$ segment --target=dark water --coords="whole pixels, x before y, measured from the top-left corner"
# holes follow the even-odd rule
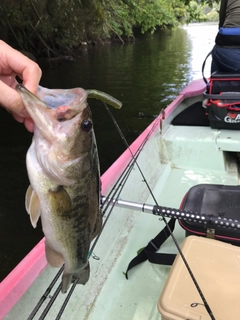
[[[112,111],[128,142],[131,143],[136,138],[161,110],[167,106],[190,81],[201,77],[201,68],[203,60],[212,46],[216,31],[217,25],[196,24],[170,31],[165,30],[153,35],[142,36],[133,43],[122,45],[108,45],[104,47],[94,47],[81,52],[75,61],[52,61],[51,64],[41,61],[39,63],[43,71],[41,85],[50,88],[61,88],[82,87],[86,89],[96,89],[106,92],[123,102],[123,109]],[[0,280],[4,278],[14,267],[33,247],[43,236],[40,225],[35,230],[31,226],[28,215],[25,210],[24,199],[28,181],[25,165],[25,155],[30,144],[32,135],[20,124],[16,123],[4,109],[0,109],[1,150],[0,167],[1,188],[0,231]],[[92,109],[102,174],[125,149],[124,145],[102,104],[91,99],[90,104]],[[206,74],[209,68],[207,63]]]

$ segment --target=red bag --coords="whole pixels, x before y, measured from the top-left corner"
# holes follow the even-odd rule
[[[211,128],[223,129],[227,129],[240,130],[240,74],[232,74],[220,72],[214,72],[207,81],[206,77],[205,79],[204,72],[205,64],[207,59],[211,53],[211,51],[205,59],[202,66],[202,73],[203,79],[206,84],[206,90],[203,95],[204,97],[203,106],[206,107],[206,114],[209,120]]]

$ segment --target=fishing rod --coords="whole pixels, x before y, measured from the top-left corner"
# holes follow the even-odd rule
[[[237,230],[240,230],[240,221],[221,217],[217,215],[202,214],[195,212],[166,207],[157,205],[153,205],[142,203],[133,202],[124,200],[111,198],[102,196],[101,200],[104,204],[106,202],[115,204],[118,207],[123,208],[130,209],[147,213],[150,213],[158,216],[162,216],[170,218],[174,218],[180,220],[186,220],[186,221],[199,223],[207,225],[211,225],[211,227],[220,227]]]
[[[187,269],[190,276],[198,292],[209,315],[211,319],[212,320],[216,320],[209,305],[191,269],[173,233],[164,215],[160,214],[161,217],[164,222],[169,233],[182,259],[184,264]],[[135,157],[131,150],[131,149],[124,135],[114,117],[112,113],[109,109],[107,105],[103,102],[116,128],[126,147],[130,152],[133,159],[135,159]],[[135,163],[143,179],[143,182],[145,182],[147,188],[156,206],[159,207],[157,200],[152,191],[137,161],[134,160]]]

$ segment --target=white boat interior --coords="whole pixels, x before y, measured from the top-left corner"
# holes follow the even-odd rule
[[[204,85],[202,81],[198,81],[194,84],[185,89],[176,100],[161,113],[131,146],[131,152],[128,149],[109,169],[102,177],[103,189],[103,195],[107,196],[114,186],[116,193],[112,197],[138,203],[154,204],[178,209],[184,196],[192,186],[199,184],[239,185],[239,168],[240,136],[238,130],[227,130],[213,129],[208,125],[200,125],[191,122],[191,114],[189,120],[189,124],[174,124],[174,119],[197,103],[201,114],[205,112],[201,104]],[[107,211],[103,219],[107,221],[89,259],[91,268],[90,279],[85,286],[77,285],[74,290],[61,316],[63,320],[75,319],[82,320],[160,320],[161,316],[157,308],[157,304],[170,267],[151,263],[146,261],[133,268],[129,272],[127,281],[124,274],[130,261],[136,256],[138,250],[143,247],[163,229],[164,223],[160,217],[152,214],[114,206],[113,211]],[[60,285],[60,276],[50,292],[45,293],[58,270],[48,266],[42,270],[36,270],[36,278],[18,301],[4,317],[5,320],[28,319],[58,319],[58,313],[68,294],[64,294],[60,292],[48,311],[45,309],[52,300],[55,290]],[[162,245],[161,252],[172,253],[178,253],[171,237]],[[173,233],[180,246],[185,236],[185,232],[177,222]],[[44,294],[46,294],[46,298],[34,317],[29,317],[32,311]],[[126,166],[129,170],[128,174],[122,183],[122,188],[116,190],[116,185],[120,184],[118,179],[123,177]],[[218,310],[212,310],[215,315],[216,319],[228,319]],[[132,160],[131,153],[135,154],[135,161]],[[155,198],[150,194],[149,187]]]

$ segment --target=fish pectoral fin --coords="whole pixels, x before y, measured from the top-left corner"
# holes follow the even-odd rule
[[[63,265],[64,261],[64,260],[61,254],[57,252],[50,246],[49,246],[47,242],[45,240],[45,253],[47,261],[49,265],[55,268],[59,268]]]
[[[41,209],[39,199],[36,193],[33,189],[31,185],[30,185],[27,190],[25,198],[25,206],[27,211],[30,216],[30,220],[33,227],[36,228],[38,220],[41,214]]]
[[[66,293],[68,290],[72,282],[73,283],[85,285],[88,281],[90,276],[90,268],[89,261],[87,265],[84,269],[83,269],[79,271],[79,273],[64,273],[62,277],[62,286],[61,291],[62,293]]]

